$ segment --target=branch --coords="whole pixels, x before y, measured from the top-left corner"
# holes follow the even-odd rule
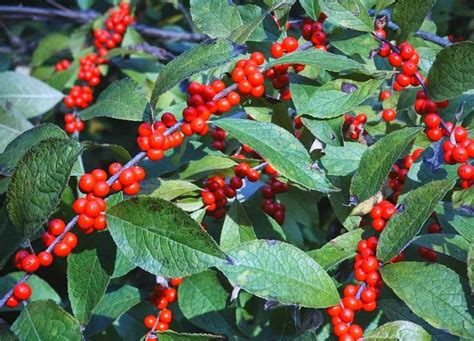
[[[91,10],[83,11],[67,10],[33,7],[19,5],[21,6],[0,6],[0,19],[9,20],[27,19],[40,20],[56,20],[65,19],[79,23],[87,23],[95,19],[100,15],[96,12]],[[203,40],[207,37],[201,34],[185,32],[174,31],[156,28],[138,24],[132,26],[143,35],[148,37],[175,40],[199,41]]]

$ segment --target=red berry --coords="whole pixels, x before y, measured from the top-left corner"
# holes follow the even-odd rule
[[[333,331],[336,336],[341,336],[349,331],[349,327],[346,323],[342,322],[337,324],[336,324],[333,329]]]
[[[5,304],[6,306],[10,308],[14,308],[18,306],[19,302],[14,296],[10,296],[12,297],[9,297]]]
[[[106,181],[107,177],[107,175],[105,171],[101,169],[94,169],[91,173],[91,174],[97,182]]]
[[[467,149],[460,146],[458,146],[453,150],[452,154],[453,160],[458,163],[462,163],[467,161],[469,157]]]
[[[37,256],[32,254],[30,254],[22,260],[22,269],[27,272],[32,272],[37,271],[41,264]]]
[[[359,339],[363,334],[363,330],[360,326],[356,324],[352,324],[349,328],[349,334],[355,339]]]
[[[172,313],[171,311],[167,309],[163,309],[160,314],[159,319],[162,322],[166,323],[170,323],[172,320]]]
[[[165,290],[165,294],[166,298],[169,302],[174,302],[177,298],[177,293],[176,289],[172,288],[169,288]]]
[[[230,186],[234,189],[238,189],[242,187],[243,186],[243,182],[241,178],[237,176],[235,176],[231,178],[230,182]]]
[[[469,180],[473,179],[474,171],[474,167],[468,164],[463,164],[461,165],[460,165],[457,171],[457,172],[459,176],[462,180]]]
[[[48,225],[48,230],[52,235],[57,236],[64,232],[65,226],[65,224],[63,220],[59,219],[52,219]]]
[[[283,39],[282,44],[282,48],[287,52],[291,52],[295,51],[298,47],[298,40],[293,37],[287,37]]]
[[[437,128],[433,128],[435,129],[428,129],[426,133],[428,138],[432,141],[438,141],[443,137],[443,133],[441,129]]]
[[[354,319],[354,311],[350,309],[346,308],[345,308],[341,310],[342,311],[338,315],[342,322],[351,323]]]
[[[282,44],[278,43],[273,43],[271,47],[271,54],[273,58],[280,58],[283,54],[284,53],[283,49]]]
[[[58,257],[67,257],[71,252],[71,247],[67,244],[64,242],[59,242],[54,248],[54,254]]]
[[[441,120],[440,116],[435,113],[430,113],[425,116],[424,121],[427,127],[431,129],[433,129],[438,128],[441,122]]]
[[[134,172],[130,169],[126,169],[120,174],[119,179],[120,183],[124,186],[128,186],[135,182],[135,177]]]
[[[326,311],[329,316],[334,317],[338,316],[342,309],[340,305],[338,303],[338,305],[327,308]]]
[[[391,109],[384,109],[382,113],[382,117],[386,122],[392,121],[396,118],[396,114],[395,110]]]
[[[144,319],[144,324],[148,329],[152,329],[156,323],[157,320],[155,316],[151,315],[147,315]]]
[[[41,265],[42,266],[47,266],[51,265],[53,261],[53,257],[50,253],[43,251],[38,254],[38,258]]]
[[[84,193],[88,193],[92,191],[94,186],[96,182],[95,178],[90,174],[85,174],[80,178],[79,183],[79,189]]]
[[[31,296],[32,292],[31,288],[28,284],[24,283],[18,283],[14,288],[13,292],[13,296],[20,301],[28,300]]]
[[[393,66],[396,67],[401,66],[403,62],[402,59],[398,53],[391,53],[388,58],[389,63]]]
[[[428,225],[428,229],[427,227],[429,233],[440,233],[442,231],[441,226],[440,224],[436,223],[430,223],[432,224]]]
[[[67,244],[72,249],[74,249],[77,245],[78,242],[77,237],[73,232],[68,232],[64,237],[63,242]]]
[[[418,70],[417,64],[411,61],[408,61],[404,63],[402,69],[404,74],[408,76],[414,75]]]
[[[453,134],[456,142],[463,142],[468,136],[467,130],[464,128],[460,126],[454,127]]]

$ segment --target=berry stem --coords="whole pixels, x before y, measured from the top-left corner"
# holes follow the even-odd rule
[[[231,92],[236,90],[238,88],[238,84],[236,83],[234,83],[226,88],[220,92],[215,96],[214,96],[213,100],[215,101],[225,97]]]
[[[415,72],[415,76],[418,81],[422,87],[423,89],[423,91],[426,97],[428,98],[428,89],[427,89],[423,79],[421,78],[420,74],[416,73]]]
[[[268,164],[268,162],[264,162],[252,168],[254,170],[260,171],[261,169],[265,168]]]

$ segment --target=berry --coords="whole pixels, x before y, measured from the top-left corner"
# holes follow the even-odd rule
[[[382,117],[385,121],[389,122],[394,120],[396,117],[396,112],[392,109],[384,109],[382,113]]]
[[[67,257],[71,252],[71,247],[67,244],[64,242],[59,242],[55,247],[53,253],[58,257]]]
[[[144,324],[148,329],[152,329],[156,323],[157,320],[155,316],[151,315],[147,315],[144,319]]]
[[[31,288],[28,284],[24,283],[18,283],[14,288],[13,292],[13,296],[20,301],[28,300],[31,296],[32,292]]]
[[[37,256],[32,254],[30,254],[22,260],[22,269],[27,272],[34,272],[39,269],[39,268],[41,264]]]
[[[460,165],[457,171],[457,172],[459,176],[462,180],[469,180],[473,179],[474,171],[474,167],[468,164],[463,164],[461,165]]]
[[[47,266],[51,265],[53,261],[53,257],[50,253],[43,251],[38,254],[38,258],[41,265],[42,266]]]
[[[172,321],[172,313],[171,311],[167,309],[163,309],[160,314],[159,318],[160,322],[169,323]]]

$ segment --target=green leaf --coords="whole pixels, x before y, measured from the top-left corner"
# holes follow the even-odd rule
[[[8,111],[18,112],[27,118],[33,117],[44,113],[52,108],[63,98],[63,94],[37,79],[16,72],[8,71],[0,74],[0,107],[4,107]]]
[[[141,194],[148,194],[149,196],[156,197],[169,201],[186,194],[201,191],[201,188],[194,184],[190,182],[182,180],[149,179],[143,182]]]
[[[346,71],[352,71],[366,74],[370,72],[365,67],[365,66],[357,62],[342,55],[339,55],[317,49],[310,49],[292,52],[278,59],[272,59],[264,66],[267,68],[277,65],[294,63],[314,66],[329,71],[337,72]]]
[[[8,144],[4,151],[0,156],[0,164],[11,170],[13,170],[17,163],[28,150],[40,142],[50,138],[62,138],[66,139],[67,137],[66,132],[56,125],[47,123],[32,128],[24,132]]]
[[[69,37],[63,34],[57,33],[50,34],[40,41],[32,56],[31,62],[33,67],[37,67],[41,65],[52,56],[56,53],[62,50],[67,48],[69,43]]]
[[[95,1],[96,0],[76,0],[77,3],[80,9],[85,10],[91,8]]]
[[[259,297],[269,300],[277,301],[286,305],[297,305],[305,307],[318,308],[326,307],[336,304],[339,300],[339,296],[332,280],[319,264],[301,250],[289,244],[278,241],[268,240],[254,240],[239,245],[228,252],[231,262],[217,266],[224,273],[233,286],[237,286]]]
[[[442,253],[455,258],[463,262],[467,261],[466,260],[470,245],[468,241],[462,237],[456,234],[450,234],[439,233],[435,234],[430,234],[419,236],[413,240],[413,244],[429,248],[439,253]]]
[[[160,332],[159,335],[159,340],[162,341],[207,341],[215,339],[222,339],[222,337],[217,335],[203,334],[181,333],[179,333],[171,331],[168,331],[164,332]]]
[[[104,295],[114,269],[116,253],[116,249],[115,245],[107,232],[103,232],[95,235],[91,238],[87,238],[86,243],[81,242],[79,250],[69,255],[68,260],[67,275],[68,283],[68,294],[74,316],[78,319],[81,324],[87,324],[92,314],[92,311],[97,305]]]
[[[473,324],[471,315],[469,314],[465,295],[462,288],[461,280],[457,274],[452,270],[440,264],[431,264],[415,262],[402,262],[387,265],[380,269],[384,281],[395,293],[399,297],[403,300],[414,313],[422,318],[436,328],[445,329],[453,334],[469,338],[473,338]]]
[[[353,208],[349,204],[350,200],[350,196],[349,189],[352,177],[347,176],[345,177],[329,177],[336,187],[341,188],[341,191],[329,194],[328,198],[335,215],[341,224],[349,231],[351,231],[358,228],[362,217],[351,215]]]
[[[290,83],[290,87],[292,95],[293,102],[299,115],[306,115],[318,118],[328,119],[339,116],[353,109],[375,93],[380,87],[384,81],[383,79],[373,79],[363,82],[359,82],[340,79],[328,82],[324,86],[318,87],[295,83]],[[345,84],[351,84],[356,86],[357,90],[348,93],[341,90]]]
[[[244,209],[237,200],[235,201],[227,213],[223,225],[220,240],[220,248],[225,251],[233,248],[244,242],[257,239],[252,224]]]
[[[474,210],[474,187],[470,186],[469,188],[458,191],[454,191],[453,194],[452,200],[452,204],[455,209],[466,209],[468,212]]]
[[[106,293],[102,298],[93,311],[90,321],[87,326],[85,331],[86,335],[93,335],[104,330],[113,323],[116,319],[136,305],[141,302],[142,298],[140,292],[137,288],[127,285]]]
[[[119,203],[107,211],[107,219],[109,231],[118,247],[134,264],[153,274],[169,277],[180,277],[200,272],[222,262],[225,257],[210,236],[187,214],[172,204],[159,198],[145,197],[137,197]]]
[[[332,175],[343,176],[351,174],[357,170],[362,154],[367,150],[367,146],[359,143],[351,142],[347,142],[341,147],[335,147],[328,144],[324,149],[325,155],[321,159],[322,164],[327,171],[327,175]]]
[[[81,119],[86,120],[97,117],[109,117],[122,120],[135,121],[149,121],[151,116],[151,108],[146,97],[145,92],[142,86],[130,79],[126,78],[114,82],[100,94],[95,104],[86,109],[81,112]]]
[[[299,2],[305,11],[308,16],[314,20],[317,20],[319,16],[320,11],[319,0],[300,0]]]
[[[366,33],[342,29],[335,29],[331,34],[331,45],[346,55],[350,56],[354,55],[358,55],[365,60],[367,58],[370,51],[378,48],[379,44],[375,38],[370,33]]]
[[[2,319],[0,319],[0,339],[3,341],[16,341],[17,339],[16,337],[10,329],[9,325]]]
[[[358,242],[361,240],[364,230],[360,229],[357,229],[346,233],[333,239],[319,249],[308,251],[307,254],[314,259],[327,271],[332,269],[345,260],[355,257]]]
[[[373,21],[368,14],[367,10],[359,0],[318,0],[322,11],[328,16],[327,20],[337,26],[340,26],[359,31],[369,32],[373,32]]]
[[[249,146],[257,152],[285,177],[307,188],[317,190],[324,193],[332,192],[336,189],[327,179],[322,171],[312,169],[312,161],[308,153],[302,144],[292,135],[287,131],[277,125],[270,123],[238,119],[220,119],[215,122],[218,126],[226,131],[242,143]],[[265,135],[265,139],[261,138]]]
[[[430,341],[432,336],[420,326],[412,322],[408,321],[393,321],[385,324],[370,332],[363,340],[372,341],[395,340],[406,341],[410,341],[414,340],[421,341]]]
[[[101,143],[97,143],[92,141],[83,141],[82,144],[86,152],[91,152],[95,151],[98,155],[100,152],[95,150],[100,149],[104,149],[108,150],[113,154],[116,159],[116,161],[125,164],[131,159],[130,152],[129,154],[128,150],[121,146],[116,144]]]
[[[230,295],[227,291],[221,284],[215,272],[209,270],[207,271],[193,275],[185,279],[179,287],[178,298],[179,306],[182,311],[184,316],[193,324],[198,327],[210,332],[227,335],[230,337],[237,334],[235,322],[235,310],[228,307]]]
[[[32,290],[32,294],[28,302],[32,302],[40,300],[44,300],[48,299],[53,301],[57,303],[61,303],[61,298],[55,290],[44,280],[37,275],[33,274],[27,281]],[[3,296],[18,283],[19,280],[22,279],[26,272],[12,272],[0,278],[0,294]],[[14,309],[20,311],[22,309],[21,305]],[[9,312],[12,311],[11,308],[7,308]]]
[[[151,99],[152,108],[156,106],[159,96],[177,85],[183,80],[198,72],[222,65],[241,53],[241,49],[230,42],[220,39],[214,42],[207,41],[196,46],[181,54],[166,65],[160,72],[156,80]]]
[[[82,339],[79,322],[76,320],[53,301],[49,300],[43,300],[29,303],[17,319],[12,326],[12,330],[21,340],[36,341],[81,341]]]
[[[180,172],[179,176],[181,179],[194,178],[198,178],[216,171],[228,169],[238,164],[228,156],[214,155],[208,155],[201,158],[201,159],[189,162],[187,167],[182,171]]]
[[[450,99],[458,96],[470,89],[474,88],[474,42],[470,42],[466,41],[449,46],[440,51],[436,56],[436,58],[428,74],[429,79],[428,88],[430,98],[440,101],[446,99]]]
[[[0,141],[0,152],[3,152],[8,144],[18,136],[25,131],[33,127],[33,126],[28,120],[18,113],[11,113],[6,111],[0,107],[0,135],[3,137]]]
[[[388,134],[373,145],[363,154],[358,169],[353,178],[351,185],[350,192],[357,197],[360,203],[370,198],[380,190],[393,165],[401,156],[407,147],[418,134],[422,130],[419,128],[404,128]]]
[[[277,10],[282,10],[287,7],[291,7],[291,5],[297,0],[277,0],[272,2],[274,3],[260,15],[247,22],[242,25],[237,27],[230,33],[229,38],[232,41],[243,44],[250,38],[252,34],[266,17],[270,13]]]
[[[238,10],[237,6],[232,5],[225,1],[215,0],[190,0],[190,12],[194,23],[199,30],[212,38],[226,38],[237,28],[244,24]]]
[[[408,36],[416,32],[421,26],[423,22],[433,6],[436,0],[397,0],[397,1],[393,9],[393,21],[397,23],[400,27],[401,32],[400,35],[400,41],[406,40]]]
[[[303,124],[311,133],[315,137],[328,145],[337,146],[341,146],[341,136],[340,132],[343,122],[343,117],[339,116],[328,120],[302,117]]]
[[[78,142],[66,139],[51,138],[43,141],[34,146],[18,161],[11,178],[7,195],[7,207],[10,218],[17,228],[26,238],[39,231],[61,199],[61,195],[67,185],[71,170],[81,152],[81,148]]]
[[[0,209],[0,238],[2,241],[2,246],[0,249],[0,270],[5,264],[9,258],[20,246],[26,239],[14,226],[9,217],[5,204]]]
[[[136,267],[118,248],[116,251],[116,255],[114,271],[112,275],[112,278],[116,278],[124,276]]]
[[[474,291],[474,243],[471,243],[468,254],[467,263],[467,270],[469,281],[470,286],[471,290],[471,295]]]
[[[388,222],[380,236],[377,248],[377,257],[380,261],[385,262],[389,260],[400,252],[406,244],[412,240],[418,233],[437,205],[455,184],[455,181],[449,180],[439,180],[431,182],[408,193],[399,204],[401,208],[401,212],[395,213]]]

